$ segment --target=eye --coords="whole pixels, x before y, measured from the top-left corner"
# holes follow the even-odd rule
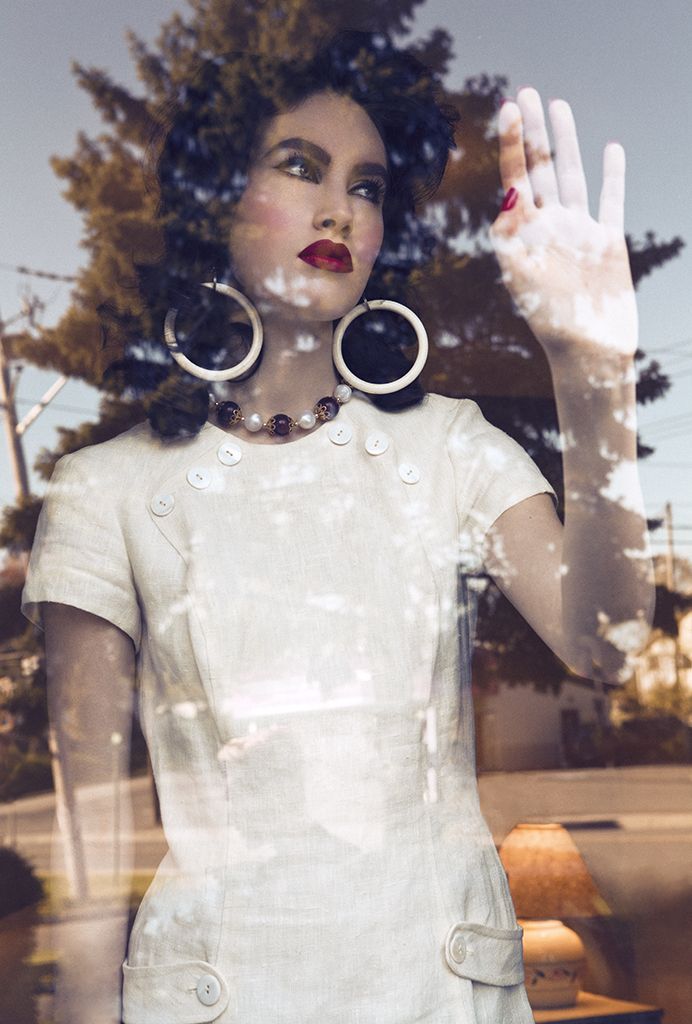
[[[386,189],[385,183],[380,179],[365,179],[358,182],[352,186],[351,192],[364,198],[375,205],[380,206],[384,200]]]
[[[299,152],[292,152],[278,165],[279,169],[292,176],[298,177],[310,181],[316,182],[320,180],[319,168],[303,154]]]

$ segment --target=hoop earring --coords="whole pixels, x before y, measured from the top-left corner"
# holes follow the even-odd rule
[[[350,386],[369,394],[389,394],[404,388],[414,381],[421,373],[427,359],[429,348],[427,332],[420,318],[406,306],[396,301],[385,299],[363,300],[337,323],[333,336],[333,361],[339,374]],[[353,320],[367,312],[385,309],[399,314],[411,324],[416,334],[418,345],[418,353],[415,361],[406,374],[396,380],[385,383],[375,383],[358,378],[347,366],[342,356],[342,344],[344,333]]]
[[[263,342],[263,329],[259,315],[255,307],[241,292],[229,285],[214,282],[203,282],[201,286],[219,292],[236,300],[248,314],[252,329],[252,342],[249,352],[239,363],[221,370],[211,370],[194,363],[180,351],[175,331],[175,324],[178,312],[176,308],[169,309],[164,320],[164,340],[172,356],[181,368],[197,378],[210,382],[232,380],[241,376],[253,366],[259,357]]]

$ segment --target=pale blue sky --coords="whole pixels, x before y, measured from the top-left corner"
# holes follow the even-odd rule
[[[421,33],[441,24],[452,33],[456,55],[454,81],[482,71],[507,75],[511,90],[530,83],[547,98],[561,96],[571,101],[577,119],[592,197],[598,194],[601,145],[613,138],[623,142],[628,154],[628,230],[639,237],[648,228],[667,238],[679,233],[692,244],[691,141],[688,104],[692,89],[692,20],[686,0],[513,0],[427,0],[416,22]],[[72,59],[109,70],[117,81],[135,84],[123,34],[128,27],[152,40],[161,21],[183,5],[182,0],[122,0],[116,5],[83,0],[24,0],[4,13],[0,58],[0,124],[4,141],[0,193],[0,315],[7,321],[19,310],[22,279],[3,267],[20,264],[69,275],[80,264],[80,219],[63,198],[48,162],[51,153],[70,154],[78,130],[98,131],[99,123],[86,97],[75,85],[69,69]],[[667,500],[672,500],[679,548],[692,557],[692,254],[689,246],[681,257],[643,283],[639,291],[642,347],[650,354],[657,354],[675,382],[670,397],[641,412],[645,438],[657,447],[657,454],[642,467],[647,509],[655,515]],[[26,434],[25,447],[30,464],[40,447],[53,444],[55,426],[77,424],[94,405],[87,388],[72,382]],[[46,323],[54,322],[67,303],[69,286],[32,279],[33,288],[47,301]],[[23,414],[54,378],[27,368],[19,388],[19,414]],[[13,498],[5,445],[0,446],[0,504]]]

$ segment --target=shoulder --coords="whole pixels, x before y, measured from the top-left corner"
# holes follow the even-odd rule
[[[464,438],[472,438],[484,433],[491,435],[495,433],[505,436],[502,431],[492,426],[485,418],[476,402],[470,399],[449,397],[434,393],[428,393],[420,404],[409,408],[401,412],[390,413],[387,422],[392,425],[392,430],[400,429],[413,432],[432,441],[449,443]]]
[[[453,398],[429,392],[420,404],[397,412],[383,412],[362,399],[358,403],[358,415],[366,432],[382,431],[393,440],[400,455],[427,469],[436,466],[444,474],[451,466],[468,483],[471,474],[483,479],[498,472],[504,472],[529,459],[524,450],[504,432],[487,421],[475,401],[463,398]]]
[[[429,394],[419,408],[418,430],[433,443],[444,448],[454,467],[463,471],[463,479],[467,484],[471,474],[486,482],[499,475],[511,478],[517,474],[537,476],[538,472],[532,460],[523,447],[504,431],[487,420],[476,402],[472,400],[451,398],[435,394]]]
[[[425,409],[428,415],[441,421],[448,433],[460,432],[477,433],[485,429],[493,429],[485,418],[476,402],[466,398],[455,398],[432,393],[426,396],[424,404]]]
[[[78,481],[83,487],[127,493],[138,492],[149,489],[156,481],[169,475],[183,460],[210,443],[204,427],[196,437],[182,439],[166,440],[157,435],[151,428],[148,422],[143,422],[107,441],[86,447],[63,457],[57,462],[51,483],[52,489],[66,481]]]

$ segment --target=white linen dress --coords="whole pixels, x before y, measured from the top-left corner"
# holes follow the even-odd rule
[[[532,1024],[524,988],[521,939],[502,866],[480,811],[475,773],[470,673],[475,602],[466,577],[479,569],[484,532],[506,508],[550,487],[520,446],[485,421],[474,402],[429,395],[419,407],[388,414],[355,396],[334,421],[288,445],[258,445],[209,423],[194,440],[162,441],[145,425],[59,461],[42,514],[24,597],[26,613],[37,622],[44,600],[74,605],[107,619],[129,634],[137,648],[141,721],[151,754],[169,849],[137,915],[124,968],[124,1022],[136,1024]]]

